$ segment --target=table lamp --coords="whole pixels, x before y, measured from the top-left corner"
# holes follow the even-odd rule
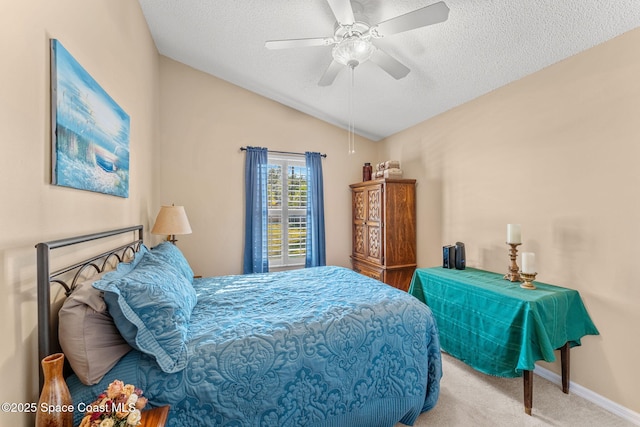
[[[160,234],[167,235],[167,240],[175,244],[176,240],[175,235],[191,234],[192,232],[184,207],[172,205],[170,206],[161,206],[154,225],[151,231],[152,234]]]

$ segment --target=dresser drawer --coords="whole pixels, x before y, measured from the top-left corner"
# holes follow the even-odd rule
[[[356,272],[380,281],[384,281],[384,269],[377,269],[359,262],[356,260],[352,260],[352,269]]]

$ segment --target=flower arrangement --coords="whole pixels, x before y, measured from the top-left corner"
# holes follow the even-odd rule
[[[85,414],[79,427],[122,427],[137,426],[140,424],[141,414],[140,410],[146,405],[147,399],[142,396],[143,391],[130,384],[125,384],[119,380],[114,380],[108,387],[106,391],[100,394],[96,400],[91,404],[86,406]]]

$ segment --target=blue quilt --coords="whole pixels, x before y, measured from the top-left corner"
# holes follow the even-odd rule
[[[74,375],[67,380],[76,406],[81,402],[90,403],[116,378],[142,389],[152,406],[171,405],[168,427],[197,426],[251,427],[284,426],[392,426],[399,421],[410,426],[421,412],[431,409],[437,402],[442,371],[437,327],[427,306],[411,295],[341,267],[319,267],[283,272],[202,278],[194,280],[198,301],[191,315],[187,368],[171,375],[162,372],[152,357],[134,350],[127,354],[96,386],[83,386]],[[78,425],[83,414],[75,413],[75,421]]]

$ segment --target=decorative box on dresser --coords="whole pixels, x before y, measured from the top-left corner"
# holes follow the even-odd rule
[[[379,280],[407,292],[416,264],[416,230],[415,179],[378,179],[350,185],[352,193],[352,253],[351,258],[353,270],[362,274]]]

